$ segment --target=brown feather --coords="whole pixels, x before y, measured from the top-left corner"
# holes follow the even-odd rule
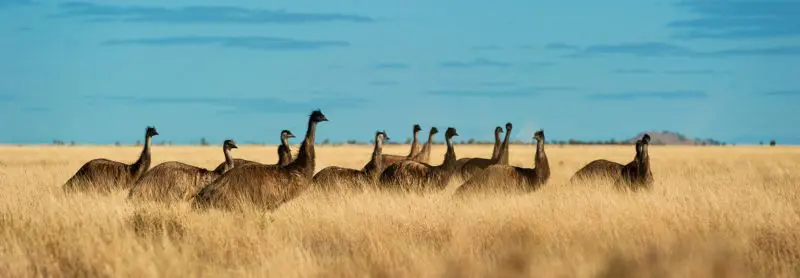
[[[213,207],[225,209],[233,209],[238,208],[243,204],[250,204],[260,208],[273,209],[294,198],[310,186],[314,172],[315,158],[314,141],[317,122],[328,121],[322,111],[316,110],[309,117],[307,132],[296,159],[285,166],[276,165],[248,164],[233,169],[198,192],[192,199],[193,206],[197,208],[204,208]]]
[[[490,159],[480,158],[462,158],[457,161],[458,174],[462,180],[469,180],[475,173],[487,168],[488,167],[495,164],[503,164],[501,159],[509,157],[507,155],[503,156],[503,149],[508,146],[508,141],[511,128],[511,123],[506,123],[507,132],[504,140],[501,145],[500,135],[503,131],[500,127],[496,127],[494,134],[495,136],[495,142],[492,155]]]
[[[233,140],[226,140],[223,144],[223,150],[224,158],[223,167],[213,171],[179,162],[173,161],[162,163],[154,167],[150,170],[136,182],[129,192],[128,199],[135,201],[147,201],[170,202],[187,199],[231,169],[236,167],[230,153],[231,149],[237,148]]]
[[[393,190],[410,191],[423,192],[421,191],[442,190],[445,188],[456,171],[456,156],[451,138],[458,135],[455,129],[451,127],[447,130],[446,135],[447,151],[445,154],[444,162],[440,165],[432,166],[428,164],[415,161],[407,160],[388,166],[381,174],[379,180],[381,188]]]
[[[606,179],[614,182],[615,186],[621,189],[626,188],[636,190],[640,188],[648,188],[654,182],[650,168],[648,148],[650,137],[646,133],[642,139],[637,141],[635,145],[636,154],[633,160],[625,165],[603,159],[596,160],[589,163],[577,171],[570,179],[571,182],[582,182],[600,179]]]
[[[346,190],[362,190],[376,183],[380,174],[384,168],[381,160],[381,155],[384,139],[388,138],[385,132],[378,131],[375,135],[375,144],[370,162],[364,168],[360,170],[351,169],[334,166],[327,167],[314,175],[313,182],[316,188],[324,190],[333,190],[337,191]]]
[[[84,164],[61,188],[66,192],[91,191],[101,193],[108,193],[114,190],[123,189],[127,190],[149,169],[151,161],[151,156],[150,149],[152,136],[159,135],[154,127],[148,127],[146,130],[144,147],[137,161],[132,164],[127,164],[102,158],[98,159],[94,159]]]
[[[132,187],[128,195],[128,199],[138,201],[145,201],[172,202],[186,199],[221,176],[222,174],[218,172],[205,169],[175,161],[170,161],[155,166]]]
[[[456,196],[462,196],[479,192],[524,192],[537,190],[548,182],[550,175],[549,163],[544,148],[545,139],[543,131],[540,130],[535,133],[534,137],[537,141],[537,148],[534,161],[534,168],[527,168],[498,164],[490,166],[474,175],[457,189],[455,193]]]

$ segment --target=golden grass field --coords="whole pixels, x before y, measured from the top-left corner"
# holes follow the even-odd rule
[[[633,146],[546,146],[552,172],[551,180],[539,191],[524,195],[480,196],[459,201],[451,199],[456,181],[443,193],[427,195],[404,195],[374,192],[328,195],[310,191],[272,212],[247,210],[243,213],[218,211],[194,212],[186,202],[168,206],[152,204],[136,205],[125,202],[126,191],[107,196],[79,194],[64,195],[59,188],[83,163],[93,158],[104,157],[129,163],[137,158],[140,147],[0,146],[0,277],[48,276],[55,277],[511,277],[800,277],[800,147],[695,147],[651,146],[650,153],[655,184],[649,192],[628,193],[615,191],[609,183],[568,185],[569,177],[587,162],[600,157],[627,164],[634,156]],[[220,146],[199,147],[153,146],[153,165],[172,159],[211,169],[223,160]],[[369,158],[372,146],[317,146],[317,171],[328,165],[362,168]],[[275,146],[242,146],[232,152],[235,157],[271,163],[277,162]],[[533,145],[512,145],[511,164],[532,167]],[[456,145],[457,157],[489,157],[492,146]],[[441,162],[445,146],[435,145],[432,156],[434,165]],[[387,146],[383,153],[406,154],[408,146]]]

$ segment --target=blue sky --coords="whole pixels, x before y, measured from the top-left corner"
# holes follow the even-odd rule
[[[800,2],[666,1],[626,0],[622,1],[466,0],[421,1],[417,0],[281,1],[56,1],[0,0],[0,114],[5,119],[0,141],[12,143],[46,143],[55,139],[91,143],[132,142],[141,138],[146,125],[155,125],[161,134],[157,139],[189,144],[205,137],[213,142],[232,137],[239,142],[276,142],[282,128],[303,135],[307,114],[319,107],[331,120],[319,126],[317,140],[369,140],[377,129],[386,129],[391,138],[408,138],[412,124],[456,127],[463,138],[491,139],[493,128],[509,121],[515,124],[514,139],[529,140],[535,130],[543,127],[549,139],[624,139],[646,130],[675,130],[692,137],[713,138],[727,142],[750,143],[776,138],[780,142],[799,143],[800,67]]]

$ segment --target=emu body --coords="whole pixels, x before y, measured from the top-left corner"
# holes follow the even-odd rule
[[[277,149],[278,159],[277,165],[285,166],[292,160],[291,151],[288,143],[288,139],[296,137],[288,130],[282,130],[280,137],[281,143]],[[243,159],[233,159],[234,167],[239,167],[251,163],[261,163],[257,162]],[[214,170],[215,172],[220,171],[225,167],[226,162],[221,162]]]
[[[159,134],[154,127],[147,127],[145,135],[145,143],[142,151],[137,161],[132,164],[128,164],[103,158],[96,159],[86,162],[61,188],[66,192],[87,191],[103,193],[108,193],[113,190],[124,189],[128,189],[149,169],[151,161],[151,138]]]
[[[223,144],[223,150],[224,158],[223,167],[213,171],[176,161],[171,161],[159,164],[148,171],[138,180],[130,190],[128,196],[128,200],[139,201],[147,201],[170,202],[186,200],[201,189],[215,180],[231,169],[236,167],[230,153],[231,149],[238,148],[233,140],[225,140]]]
[[[476,174],[456,190],[455,195],[460,196],[480,192],[527,192],[536,190],[548,182],[550,175],[549,163],[544,148],[545,139],[543,130],[539,130],[534,134],[534,138],[537,142],[537,147],[534,162],[534,168],[526,168],[499,164],[490,166],[484,170]]]
[[[482,158],[463,158],[458,160],[457,162],[459,170],[458,171],[459,175],[463,181],[469,180],[475,173],[487,168],[491,165],[498,164],[502,164],[502,158],[506,157],[508,156],[503,154],[504,150],[508,143],[510,132],[512,127],[511,123],[506,123],[506,135],[501,145],[500,135],[503,131],[501,127],[496,127],[495,132],[495,143],[492,155],[490,159]]]
[[[381,160],[383,167],[400,162],[400,161],[413,159],[422,151],[420,150],[421,146],[418,140],[418,133],[422,130],[418,123],[413,126],[413,137],[410,149],[409,154],[405,156],[398,155],[384,154],[381,155]],[[363,167],[366,169],[372,161],[371,161]]]
[[[242,204],[250,204],[260,208],[273,209],[294,198],[310,186],[314,173],[315,159],[314,142],[317,123],[328,120],[323,113],[317,109],[309,116],[307,132],[296,159],[284,166],[277,165],[247,164],[240,167],[236,167],[202,189],[194,196],[192,203],[195,208],[207,208],[211,207],[225,209],[233,209]]]
[[[451,127],[447,129],[445,136],[447,147],[444,160],[441,165],[434,166],[416,161],[406,160],[399,163],[388,166],[381,174],[379,180],[380,187],[391,190],[412,191],[420,192],[425,191],[438,191],[444,189],[457,170],[456,157],[452,142],[452,137],[459,135],[455,129]]]
[[[335,191],[346,190],[361,190],[374,185],[378,182],[378,177],[384,169],[381,154],[384,141],[389,139],[385,132],[378,131],[375,136],[375,145],[370,162],[361,170],[352,169],[335,166],[330,166],[323,169],[316,174],[313,179],[315,187],[324,190],[331,190]]]
[[[577,171],[570,179],[572,183],[589,181],[599,179],[606,179],[614,182],[615,186],[621,189],[629,188],[627,189],[637,190],[643,188],[649,188],[653,182],[652,173],[650,169],[649,153],[648,148],[650,140],[649,134],[644,134],[643,138],[636,141],[635,148],[636,153],[633,160],[625,165],[607,160],[603,159],[596,160],[589,163]]]

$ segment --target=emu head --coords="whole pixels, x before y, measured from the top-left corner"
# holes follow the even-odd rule
[[[385,130],[383,131],[376,131],[375,140],[376,144],[378,142],[384,143],[383,142],[390,140],[390,139],[388,136],[388,135]]]
[[[419,124],[415,124],[413,127],[413,133],[416,133],[422,130],[420,125]]]
[[[498,126],[495,129],[494,133],[496,134],[494,135],[498,135],[502,133],[503,133],[503,131],[502,127]]]
[[[295,138],[295,136],[291,131],[287,130],[282,130],[281,133],[281,137],[282,139],[289,138]]]
[[[429,134],[432,135],[434,135],[438,133],[438,129],[436,127],[432,127],[430,130]]]
[[[226,149],[234,149],[238,148],[235,141],[232,139],[228,139],[223,142],[223,148]]]
[[[509,122],[505,124],[505,126],[506,132],[510,132],[511,131],[513,127],[511,123]]]
[[[545,139],[545,137],[543,129],[540,129],[534,133],[533,139],[537,140],[535,141],[543,142]]]
[[[320,111],[322,110],[317,109],[312,112],[310,116],[310,120],[317,123],[319,122],[328,121],[327,117]]]
[[[449,126],[445,133],[445,138],[448,139],[449,139],[455,136],[458,136],[458,134],[455,128]]]
[[[160,135],[154,126],[148,126],[146,130],[146,137],[152,137],[158,135]]]

